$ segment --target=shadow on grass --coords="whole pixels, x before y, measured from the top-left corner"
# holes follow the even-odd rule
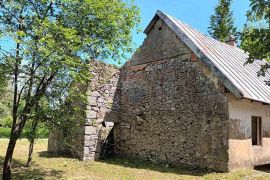
[[[63,154],[59,154],[51,153],[47,151],[40,151],[42,152],[37,152],[39,156],[39,157],[50,158],[63,158],[74,159],[74,157],[72,157],[72,156],[68,154],[64,154],[63,152]]]
[[[100,162],[104,163],[117,165],[130,168],[141,169],[149,170],[153,171],[157,171],[163,173],[171,173],[179,175],[184,175],[199,176],[203,176],[210,173],[213,173],[213,171],[209,170],[193,168],[185,166],[173,167],[168,167],[154,164],[148,161],[140,160],[136,159],[120,158],[108,158],[106,159],[100,160]]]
[[[107,158],[100,160],[96,161],[98,162],[126,167],[131,168],[138,169],[142,169],[160,172],[163,173],[171,173],[179,175],[180,175],[203,176],[214,172],[214,171],[189,167],[185,166],[173,167],[168,167],[160,165],[155,164],[149,161],[146,161],[134,158],[122,158],[110,157],[112,158]],[[46,151],[41,151],[43,152],[38,152],[38,153],[40,157],[51,158],[66,158],[75,159],[70,156],[71,155],[63,154],[58,154],[50,153]]]
[[[12,164],[12,179],[38,179],[53,178],[58,179],[62,177],[62,171],[53,170],[43,169],[36,164],[35,163],[30,167],[25,167],[25,164],[22,162],[15,159],[13,159]],[[2,156],[0,156],[0,178],[2,178],[2,176],[4,157]]]

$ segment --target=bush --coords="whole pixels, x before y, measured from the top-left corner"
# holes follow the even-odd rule
[[[48,138],[49,132],[49,131],[46,125],[45,124],[45,123],[40,122],[37,127],[36,132],[36,138]],[[32,131],[32,121],[28,121],[25,126],[22,133],[22,138],[29,138]]]
[[[0,127],[7,127],[11,128],[12,124],[12,120],[10,116],[8,116],[0,118]]]
[[[12,128],[0,127],[0,138],[9,138],[10,133],[11,129]]]
[[[37,138],[48,138],[48,136],[49,132],[47,128],[43,127],[39,128],[37,131],[37,136],[38,134]],[[5,127],[0,127],[0,138],[9,138],[10,136],[10,134],[11,128]],[[24,129],[21,135],[21,138],[28,138],[27,129]]]

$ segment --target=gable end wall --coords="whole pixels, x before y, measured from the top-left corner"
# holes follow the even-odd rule
[[[117,156],[132,157],[137,157],[155,162],[160,162],[173,165],[184,165],[212,169],[219,171],[228,171],[228,108],[227,99],[220,87],[219,83],[207,69],[175,34],[160,20],[158,20],[140,48],[123,68],[120,74],[121,92],[121,97],[120,101],[121,107],[119,122],[115,123],[114,130],[115,147],[114,151]]]

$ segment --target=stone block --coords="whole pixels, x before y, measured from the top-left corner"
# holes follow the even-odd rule
[[[88,105],[92,106],[96,106],[97,104],[97,97],[93,96],[89,97],[88,98]]]
[[[85,135],[84,138],[85,141],[87,141],[91,139],[91,136],[89,135]]]
[[[96,135],[98,131],[98,128],[93,126],[85,126],[85,135]]]
[[[101,107],[100,110],[100,112],[105,114],[105,113],[109,111],[107,107]]]
[[[84,147],[84,155],[88,155],[89,153],[90,152],[88,147]]]
[[[98,103],[104,103],[105,101],[103,97],[99,97],[97,100]]]
[[[114,123],[112,122],[105,122],[105,127],[113,127],[114,125]]]
[[[91,107],[91,109],[97,112],[98,112],[100,108],[96,107]]]
[[[100,97],[101,96],[99,92],[97,91],[93,91],[91,94],[92,97]]]
[[[87,118],[97,118],[97,113],[95,111],[91,110],[87,110],[86,113]]]
[[[91,161],[95,160],[95,158],[94,154],[90,154],[90,155],[83,157],[83,161]]]
[[[85,140],[84,142],[84,146],[89,147],[96,146],[96,140]]]

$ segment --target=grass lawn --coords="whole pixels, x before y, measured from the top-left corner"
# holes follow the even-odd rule
[[[13,165],[13,179],[103,179],[136,179],[140,180],[149,179],[219,179],[270,179],[270,175],[266,171],[270,172],[270,167],[265,167],[264,171],[247,170],[237,171],[229,173],[215,173],[192,170],[187,170],[179,168],[168,168],[154,165],[148,162],[130,160],[117,158],[96,162],[83,162],[78,160],[65,157],[56,156],[52,156],[46,153],[47,144],[47,140],[39,140],[35,146],[34,163],[31,168],[24,167],[26,160],[28,145],[28,140],[20,140],[17,145],[15,151]],[[0,175],[2,178],[2,167],[4,155],[8,140],[4,139],[0,139]]]

